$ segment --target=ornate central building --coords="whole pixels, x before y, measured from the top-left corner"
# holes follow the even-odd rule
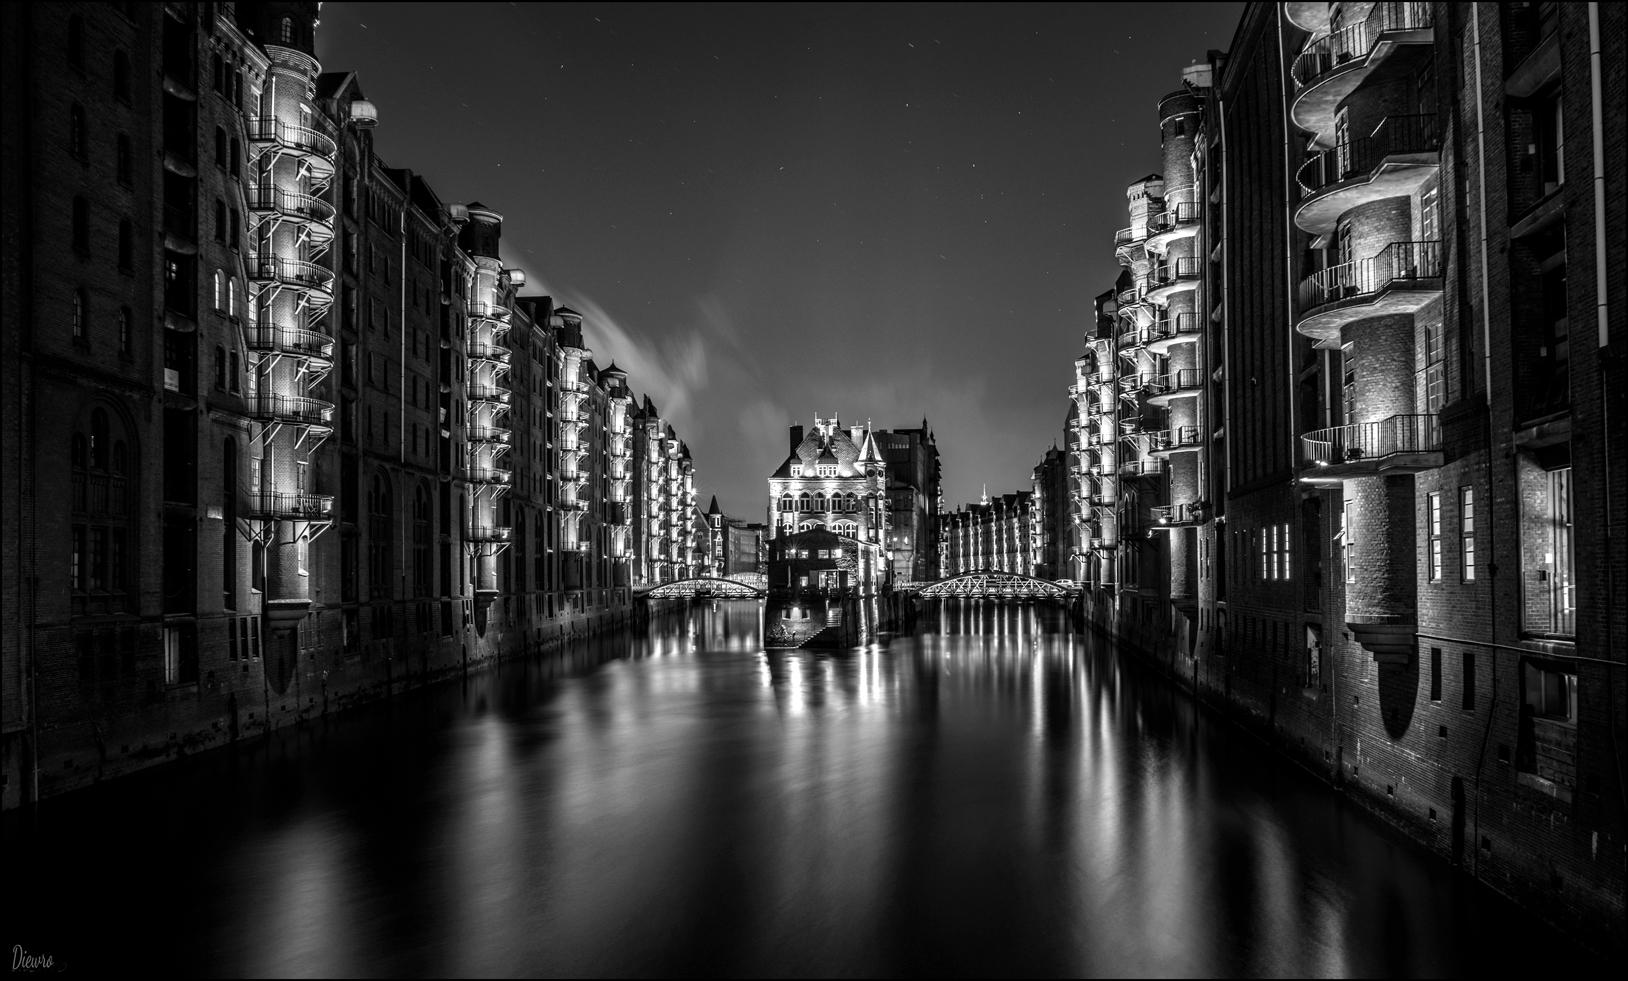
[[[890,517],[887,492],[887,465],[869,428],[854,426],[845,430],[837,419],[822,420],[817,417],[813,428],[806,433],[801,425],[790,426],[790,456],[769,479],[771,509],[775,512],[774,531],[776,539],[814,530],[830,531],[858,545],[857,579],[861,591],[873,591],[887,578]]]

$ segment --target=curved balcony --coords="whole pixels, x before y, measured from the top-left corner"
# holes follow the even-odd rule
[[[1149,252],[1163,254],[1172,242],[1197,235],[1202,217],[1202,208],[1198,202],[1188,201],[1170,202],[1167,197],[1166,211],[1149,217],[1146,247]]]
[[[325,302],[331,301],[333,275],[332,271],[314,262],[258,253],[250,253],[245,256],[245,264],[250,281],[279,287],[299,290]]]
[[[1140,460],[1125,461],[1119,465],[1118,471],[1121,477],[1128,478],[1152,478],[1162,475],[1165,471],[1165,460],[1158,458],[1149,458]]]
[[[470,382],[467,391],[470,401],[498,405],[507,406],[512,399],[512,392],[504,383],[494,377]]]
[[[1145,232],[1134,227],[1118,230],[1115,235],[1115,252],[1116,258],[1122,265],[1129,266],[1142,256]]]
[[[310,127],[285,123],[271,116],[246,118],[245,122],[250,146],[262,150],[274,148],[307,162],[317,180],[326,180],[332,176],[338,146],[330,136]]]
[[[502,486],[508,486],[512,481],[512,470],[496,465],[478,465],[469,467],[468,472],[468,480],[473,483]]]
[[[1317,144],[1330,147],[1339,104],[1376,68],[1404,46],[1430,44],[1433,39],[1433,16],[1430,4],[1422,2],[1377,2],[1372,5],[1365,20],[1310,40],[1295,60],[1292,73],[1298,90],[1291,107],[1291,119],[1299,127],[1316,135]]]
[[[1127,372],[1118,378],[1118,386],[1122,396],[1133,395],[1141,392],[1158,376],[1149,372]]]
[[[1313,155],[1300,166],[1296,179],[1304,194],[1294,216],[1298,228],[1313,234],[1325,234],[1334,230],[1341,215],[1358,206],[1377,200],[1413,194],[1439,167],[1439,141],[1434,114],[1386,117],[1370,134]]]
[[[1135,353],[1145,347],[1149,338],[1149,332],[1147,328],[1138,327],[1120,332],[1117,342],[1119,351],[1122,355]]]
[[[1415,312],[1442,294],[1443,250],[1440,241],[1391,243],[1374,256],[1334,266],[1309,276],[1299,285],[1297,330],[1328,345],[1338,345],[1345,324],[1374,317]]]
[[[1202,525],[1206,519],[1205,509],[1194,503],[1168,505],[1155,506],[1150,509],[1155,522],[1151,530],[1170,529]]]
[[[1119,292],[1115,297],[1121,314],[1129,307],[1139,302],[1142,296],[1142,288],[1134,285]]]
[[[1200,369],[1188,368],[1153,377],[1145,386],[1149,403],[1163,406],[1173,399],[1195,396],[1202,390],[1204,374]]]
[[[1194,312],[1187,312],[1155,322],[1148,330],[1148,337],[1144,344],[1152,354],[1163,355],[1176,345],[1196,342],[1203,332],[1203,321],[1200,315]]]
[[[1154,304],[1164,305],[1173,294],[1194,289],[1203,271],[1205,258],[1198,256],[1184,256],[1155,266],[1149,278],[1149,287],[1146,298]]]
[[[1381,473],[1392,474],[1415,473],[1440,467],[1443,462],[1441,426],[1437,414],[1399,414],[1377,422],[1357,423],[1308,433],[1301,438],[1304,462],[1314,468],[1303,478],[1311,482],[1330,481]]]
[[[1200,448],[1201,440],[1197,426],[1181,426],[1146,434],[1146,452],[1153,456],[1168,458],[1172,453],[1196,451]]]
[[[1141,419],[1138,415],[1133,414],[1119,422],[1119,430],[1121,438],[1132,436],[1142,433],[1144,429]]]
[[[332,495],[285,493],[264,491],[258,494],[249,494],[246,499],[246,513],[249,518],[257,520],[326,520],[331,519],[334,499]]]
[[[262,326],[257,325],[246,327],[244,331],[247,348],[255,351],[322,361],[332,363],[334,340],[327,335],[307,329],[284,327],[274,325]]]
[[[508,330],[513,311],[510,307],[500,302],[477,300],[470,300],[466,308],[467,316],[472,322],[471,327],[485,327],[497,334]]]
[[[509,429],[487,425],[470,425],[466,431],[469,442],[476,443],[496,444],[506,446],[511,444],[513,435]]]
[[[326,429],[330,426],[334,407],[332,403],[315,398],[262,393],[245,396],[248,416],[259,420]]]
[[[512,542],[514,533],[512,528],[502,527],[476,527],[470,529],[465,536],[466,541],[484,544],[500,544]]]
[[[561,500],[558,505],[562,510],[582,512],[586,512],[589,506],[589,502],[578,498],[572,498],[567,500]]]
[[[334,207],[319,197],[302,192],[286,191],[270,183],[245,186],[244,192],[248,210],[255,214],[298,223],[308,228],[312,241],[318,245],[327,244],[333,237],[332,221],[335,215]]]
[[[467,346],[467,353],[470,360],[491,363],[508,367],[512,358],[512,353],[506,345],[500,344],[493,338],[471,337]]]

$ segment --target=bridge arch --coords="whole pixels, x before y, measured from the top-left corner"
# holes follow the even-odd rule
[[[658,599],[702,596],[721,598],[762,598],[767,592],[739,580],[713,577],[693,577],[659,585],[646,592],[645,596]]]
[[[1066,598],[1071,590],[1054,582],[1018,573],[980,570],[962,574],[938,581],[922,588],[919,595],[929,598],[960,597],[1040,598]]]

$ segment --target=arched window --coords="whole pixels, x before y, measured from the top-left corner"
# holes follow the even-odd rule
[[[113,73],[114,93],[116,98],[125,102],[129,102],[131,97],[130,86],[130,64],[128,55],[122,50],[117,50],[114,55],[113,64]]]
[[[215,161],[217,166],[224,169],[228,166],[228,141],[226,131],[221,127],[217,126],[215,130]]]
[[[128,353],[131,349],[132,340],[131,319],[131,309],[127,306],[122,306],[119,311],[118,318],[119,342],[121,351]]]
[[[215,241],[225,243],[227,235],[227,210],[224,201],[218,198],[215,202],[215,212],[214,223]]]
[[[237,178],[240,174],[241,146],[239,140],[235,137],[230,140],[229,171],[231,176]]]
[[[133,253],[134,247],[133,224],[127,219],[121,219],[119,229],[119,266],[121,270],[130,271],[133,267]]]
[[[416,596],[429,596],[431,591],[432,574],[430,546],[431,538],[431,497],[425,486],[421,483],[416,487],[413,514],[413,532],[414,592]]]
[[[824,493],[816,493],[813,498],[813,503],[812,510],[818,512],[823,512],[827,510],[827,501]]]
[[[228,242],[232,249],[237,250],[241,248],[240,240],[241,226],[241,220],[239,211],[234,208],[230,211],[229,234]]]
[[[391,565],[392,509],[391,490],[388,477],[382,472],[376,472],[368,495],[369,567],[369,589],[372,596],[378,598],[388,597],[391,593]]]
[[[281,43],[288,44],[294,43],[294,28],[292,19],[288,17],[283,17],[280,27],[280,35]]]
[[[85,290],[77,289],[73,296],[72,323],[72,335],[75,340],[86,340],[86,334],[88,310],[87,297]]]
[[[128,185],[133,184],[133,176],[131,142],[127,134],[120,133],[117,138],[116,163],[117,178],[121,184]]]
[[[779,500],[779,510],[783,512],[789,512],[793,510],[792,497],[788,494],[783,494]]]
[[[215,350],[215,375],[214,388],[224,391],[226,386],[226,353],[224,347],[218,345]]]
[[[86,113],[80,104],[74,103],[70,110],[70,126],[69,141],[70,153],[77,158],[84,160],[87,155],[87,138]]]
[[[135,528],[129,517],[138,512],[132,499],[137,485],[128,479],[136,466],[130,451],[131,443],[122,419],[111,415],[108,409],[98,405],[82,416],[71,437],[72,495],[73,517],[70,540],[70,572],[73,616],[102,615],[127,611]]]
[[[226,309],[230,316],[235,318],[239,316],[238,294],[235,277],[230,277],[227,281],[227,302]]]
[[[217,269],[213,276],[213,302],[215,309],[222,311],[226,310],[225,275],[222,270]]]
[[[225,93],[225,69],[223,60],[217,52],[212,57],[212,86],[215,93]]]
[[[67,49],[66,53],[68,62],[75,67],[83,68],[85,55],[84,32],[84,24],[82,16],[75,14],[69,17],[67,36]]]
[[[73,199],[71,215],[73,248],[81,252],[89,252],[89,205],[87,199],[82,196],[77,196]]]
[[[810,496],[806,491],[798,497],[798,510],[805,512],[810,509]]]

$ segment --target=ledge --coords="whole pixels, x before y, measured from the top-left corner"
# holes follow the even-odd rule
[[[1547,38],[1517,66],[1505,83],[1504,92],[1512,98],[1529,98],[1549,82],[1558,77],[1561,67],[1559,48],[1559,31],[1556,30]]]

